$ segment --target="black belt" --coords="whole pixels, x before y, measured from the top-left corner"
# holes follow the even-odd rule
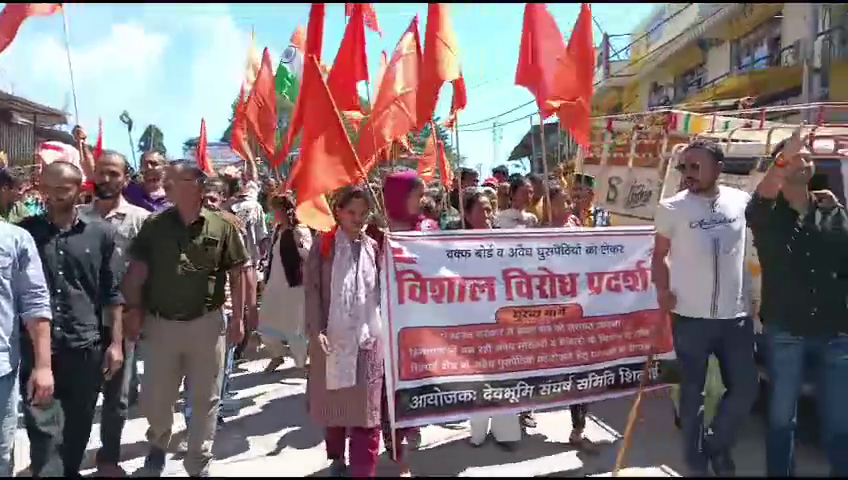
[[[150,314],[168,321],[182,322],[186,322],[195,320],[204,316],[210,312],[219,309],[220,307],[215,308],[209,308],[198,314],[165,315],[155,310],[151,310]]]

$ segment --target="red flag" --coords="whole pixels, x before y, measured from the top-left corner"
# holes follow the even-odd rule
[[[244,115],[250,128],[256,137],[258,142],[269,159],[273,158],[276,150],[276,134],[278,118],[276,110],[277,95],[272,62],[267,46],[263,52],[262,63],[244,109]]]
[[[231,149],[244,160],[253,158],[248,141],[247,120],[245,117],[245,112],[246,102],[241,102],[237,105],[231,134],[230,145]]]
[[[435,138],[435,129],[426,142],[424,150],[418,157],[418,166],[417,171],[419,176],[428,184],[432,182],[435,177],[435,173],[438,167],[438,153]]]
[[[345,13],[347,17],[352,16],[353,8],[356,5],[362,5],[363,9],[365,26],[370,30],[379,34],[382,38],[382,33],[379,27],[376,12],[372,4],[371,3],[357,4],[345,3]]]
[[[302,52],[305,51],[305,41],[306,33],[301,25],[298,25],[292,35],[290,39],[290,43],[296,48]]]
[[[98,125],[99,130],[98,135],[97,141],[93,152],[94,162],[98,161],[102,155],[103,151],[103,133],[102,118],[99,118]]]
[[[208,144],[207,139],[207,132],[205,119],[201,119],[200,133],[197,146],[196,159],[198,167],[208,175],[213,175],[214,171],[208,158],[207,149]]]
[[[458,41],[450,20],[449,11],[449,4],[437,3],[429,3],[428,8],[428,14],[420,82],[418,88],[417,99],[417,126],[419,130],[432,120],[441,88],[445,82],[451,82],[461,77]]]
[[[558,60],[566,51],[563,38],[554,19],[547,10],[545,4],[527,3],[525,9],[521,43],[515,81],[516,85],[523,86],[529,90],[534,96],[543,119],[547,118],[554,113],[554,109],[545,103],[552,97],[554,89],[554,79],[558,64]]]
[[[400,40],[383,77],[371,114],[360,132],[357,147],[357,155],[362,160],[366,173],[377,162],[376,154],[394,141],[406,136],[410,132],[414,130],[417,124],[416,113],[416,98],[421,60],[420,40],[418,32],[418,19],[416,15]]]
[[[326,83],[321,76],[318,62],[314,56],[309,56],[305,59],[304,78],[315,83],[303,86],[310,92],[309,107],[303,114],[303,133],[300,156],[293,167],[286,186],[296,193],[298,207],[307,202],[320,201],[320,197],[341,187],[352,184],[362,169]]]
[[[301,85],[297,100],[288,125],[285,142],[272,162],[272,166],[279,167],[290,152],[295,139],[303,127],[303,115],[306,108],[305,103],[310,95],[306,87],[317,83],[306,76],[313,70],[304,68],[301,80]],[[323,79],[320,68],[325,15],[325,3],[313,3],[311,6],[304,51],[304,62],[310,56],[314,56],[319,66],[318,74]]]
[[[458,113],[463,110],[464,110],[467,105],[467,92],[463,76],[461,76],[452,82],[453,88],[453,95],[451,105],[450,113],[446,122],[445,123],[445,127],[450,129],[455,127],[457,125],[458,117]]]
[[[449,188],[453,185],[454,175],[446,154],[443,142],[439,141],[438,144],[438,151],[437,164],[439,169],[442,185]]]
[[[17,34],[21,26],[27,18],[35,16],[48,16],[61,11],[61,3],[6,3],[0,15],[0,53],[10,46]]]
[[[368,73],[365,36],[365,29],[363,11],[363,4],[353,4],[351,16],[345,30],[344,36],[332,68],[327,79],[327,83],[337,107],[341,111],[362,111],[357,85],[358,81],[368,81]]]
[[[590,144],[590,119],[595,67],[595,51],[593,42],[592,17],[589,4],[584,3],[570,38],[566,53],[560,57],[555,77],[555,90],[546,104],[557,112],[561,128],[570,132],[577,143],[587,149]]]

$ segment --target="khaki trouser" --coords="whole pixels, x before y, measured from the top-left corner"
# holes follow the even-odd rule
[[[144,375],[142,380],[141,405],[149,424],[147,439],[151,446],[166,451],[172,435],[174,407],[179,395],[179,389],[184,377],[191,386],[188,401],[193,411],[188,429],[188,450],[185,462],[187,474],[195,476],[202,472],[211,460],[223,374],[226,341],[224,316],[219,309],[191,321],[173,321],[149,314],[145,319],[143,344],[145,351]]]

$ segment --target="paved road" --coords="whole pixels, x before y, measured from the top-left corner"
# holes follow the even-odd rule
[[[592,405],[590,421],[586,433],[591,440],[604,443],[597,455],[589,456],[576,451],[567,444],[571,423],[567,410],[537,414],[538,428],[529,430],[515,452],[505,453],[490,442],[480,448],[472,448],[468,442],[469,433],[467,423],[451,426],[429,426],[422,430],[422,449],[409,457],[416,475],[481,477],[490,476],[608,476],[614,466],[620,436],[624,429],[632,398],[607,401]],[[310,424],[304,409],[305,380],[296,376],[288,364],[271,375],[262,372],[267,360],[244,363],[232,381],[242,406],[238,415],[229,418],[219,431],[214,450],[217,460],[209,472],[214,476],[326,476],[328,464],[325,457],[321,432]],[[684,471],[677,432],[672,422],[670,401],[663,392],[653,392],[642,401],[642,412],[626,462],[627,469],[622,475],[639,476],[675,476]],[[751,414],[735,453],[740,475],[761,477],[764,473],[763,427],[761,417]],[[134,418],[128,422],[123,439],[122,465],[129,473],[141,466],[146,450],[143,440],[147,424],[143,418]],[[825,476],[828,469],[820,451],[802,443],[798,448],[798,476]],[[95,424],[82,474],[94,473],[94,454],[99,445],[99,426]],[[20,470],[28,465],[28,443],[24,432],[19,430],[15,462]],[[177,456],[169,456],[166,476],[185,476],[182,462]],[[397,474],[383,453],[378,473],[387,477]],[[184,418],[179,413],[175,417],[175,432],[184,430]]]

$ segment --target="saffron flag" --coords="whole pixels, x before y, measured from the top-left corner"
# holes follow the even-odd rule
[[[416,100],[417,104],[417,129],[421,129],[432,120],[441,88],[445,82],[452,82],[461,78],[458,41],[450,20],[449,11],[450,4],[438,3],[429,3],[428,8],[428,14],[422,65]]]
[[[547,118],[554,113],[554,109],[546,102],[552,98],[555,87],[555,77],[559,58],[564,55],[566,50],[563,38],[554,19],[548,11],[545,4],[527,3],[525,8],[522,35],[518,62],[515,80],[515,84],[527,88],[535,97],[539,111],[543,120]]]
[[[269,159],[273,158],[276,150],[276,134],[278,118],[276,111],[277,100],[271,60],[269,51],[266,47],[263,52],[261,66],[244,109],[244,113],[249,127],[256,137],[258,142]]]
[[[208,156],[207,149],[208,143],[205,119],[201,119],[201,124],[199,137],[197,145],[196,160],[199,168],[208,175],[215,175]]]
[[[323,42],[323,35],[325,16],[325,3],[312,3],[304,49],[304,58],[314,57],[319,66],[318,74],[323,79],[320,67]],[[305,103],[306,94],[302,95],[298,94],[295,104],[287,129],[285,140],[282,147],[272,161],[274,167],[278,168],[290,152],[296,137],[300,133],[303,126],[303,117],[306,108]],[[307,78],[308,73],[312,70],[304,68],[300,94],[304,92],[306,85],[316,84],[314,80]]]
[[[24,21],[30,17],[37,16],[48,16],[56,13],[61,10],[61,3],[6,3],[3,9],[0,13],[0,54],[11,45]]]
[[[344,36],[332,68],[327,79],[328,86],[338,109],[344,112],[361,112],[362,108],[357,87],[358,82],[368,80],[368,72],[365,37],[365,28],[363,12],[363,4],[353,4],[351,16],[345,30]]]
[[[560,56],[555,77],[555,85],[551,97],[547,102],[548,106],[556,111],[561,128],[570,132],[577,143],[585,148],[589,148],[591,127],[590,119],[595,67],[595,51],[593,43],[592,18],[589,4],[583,3],[576,23],[567,47],[565,55]]]
[[[363,4],[358,4],[362,6],[364,15],[364,21],[368,29],[376,33],[382,37],[382,33],[379,27],[376,12],[372,4],[370,3],[365,3]],[[345,12],[347,17],[352,16],[353,8],[357,4],[345,3]]]
[[[251,43],[249,48],[239,96],[235,107],[234,120],[230,143],[231,149],[243,159],[253,158],[253,154],[250,149],[248,141],[247,120],[244,114],[246,102],[261,66],[261,57],[256,47],[255,36],[252,32],[251,37]]]
[[[361,129],[357,146],[357,155],[362,161],[365,172],[369,171],[376,163],[378,153],[414,130],[417,124],[416,111],[416,99],[421,61],[420,39],[418,32],[418,19],[416,15],[400,40],[383,76],[371,114]]]
[[[306,59],[304,75],[305,80],[304,89],[309,91],[310,104],[303,117],[303,133],[300,158],[295,162],[286,187],[296,192],[299,219],[302,205],[306,204],[312,214],[321,210],[326,203],[325,195],[337,189],[354,183],[362,169],[344,126],[339,112],[332,98],[328,86],[320,74],[320,69],[317,59],[309,54]]]

